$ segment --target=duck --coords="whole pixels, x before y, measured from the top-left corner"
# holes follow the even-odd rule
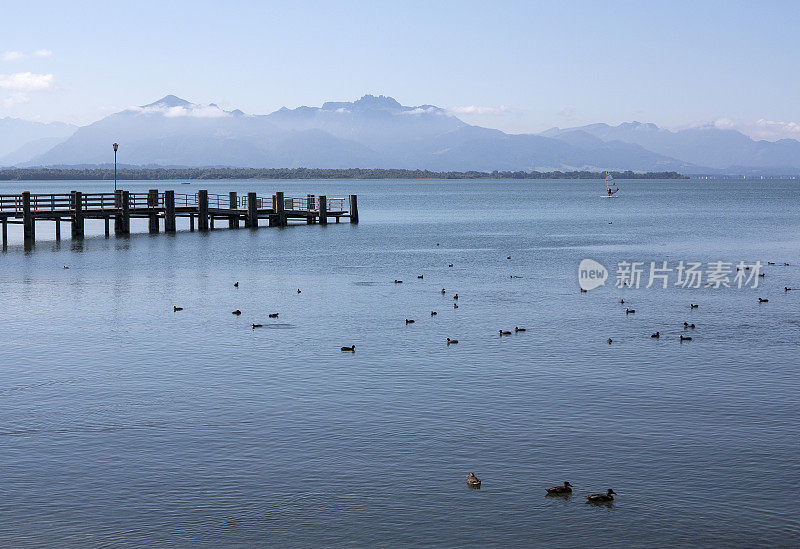
[[[65,265],[64,264],[63,269],[69,269],[70,267]]]
[[[511,256],[507,256],[507,259],[510,260],[511,258]]]
[[[511,335],[512,332],[510,331],[499,330],[499,332],[500,336],[507,335]]]
[[[620,299],[619,303],[621,304],[625,304],[625,300],[624,299]]]
[[[782,264],[785,266],[790,266],[790,264],[785,262]]]
[[[394,280],[395,285],[396,284],[400,284],[404,282],[401,280]]]
[[[342,346],[341,349],[342,352],[355,352],[355,345],[351,345],[353,346]]]
[[[444,288],[442,288],[441,293],[443,295],[445,295],[446,292]]]
[[[613,341],[610,337],[609,339],[608,337],[607,342],[609,345],[613,343]]]
[[[238,281],[236,282],[235,282],[233,286],[237,288],[239,287],[239,285]]]
[[[233,315],[237,315],[238,316],[242,314],[242,312],[241,311],[237,309],[238,310],[233,311],[232,313]]]
[[[406,318],[405,321],[406,324],[410,324],[415,323],[415,320]]]
[[[688,328],[695,329],[695,325],[694,323],[690,324],[688,322],[684,322],[683,325],[684,325],[684,329],[690,329]]]
[[[457,293],[455,294],[454,294],[453,298],[454,300],[458,300],[459,298]]]
[[[775,262],[769,262],[768,260],[767,264],[770,265],[775,265]]]
[[[448,267],[451,268],[453,267],[453,264],[449,264]]]
[[[526,328],[522,328],[518,327],[515,326],[515,333],[524,332],[526,331]]]
[[[615,499],[612,496],[617,495],[612,489],[608,489],[605,493],[587,495],[586,497],[588,503],[602,503],[611,502]]]
[[[278,318],[279,314],[280,313],[272,313],[267,316],[270,318]]]
[[[183,307],[181,307],[173,306],[173,311],[175,312],[184,310],[183,309]]]
[[[686,341],[692,341],[692,337],[688,336],[684,336],[682,335],[681,334],[680,339],[681,342]]]
[[[632,309],[626,308],[626,315],[629,314],[634,314],[636,312],[635,309]]]
[[[458,307],[458,304],[454,303],[453,305],[454,309],[458,309],[459,305]]]
[[[424,277],[424,275],[419,275],[418,274],[417,279],[423,279]]]
[[[253,330],[257,328],[263,327],[263,325],[262,324],[258,324],[252,323],[251,326]]]
[[[434,316],[438,314],[436,311],[431,311],[430,316]]]
[[[658,331],[652,334],[651,333],[651,338],[655,338],[656,339],[660,338],[660,332]]]
[[[297,294],[300,294],[301,292],[301,290],[299,289],[297,289]]]
[[[762,278],[765,278],[765,273],[760,273],[758,276]]]
[[[581,288],[580,291],[580,293],[587,293],[587,290],[583,288]]]
[[[446,341],[448,346],[452,344],[458,344],[459,342],[459,341],[454,339],[448,338],[446,338]]]
[[[699,307],[699,305],[697,304],[690,304],[690,309],[695,309]]]
[[[474,473],[470,473],[467,475],[467,479],[466,481],[468,486],[472,488],[480,488],[481,484],[481,479],[477,477],[476,477]]]
[[[787,287],[783,288],[785,289],[785,292],[791,291],[794,289]]]
[[[548,495],[557,495],[572,494],[572,486],[567,480],[561,485],[550,488],[547,488],[546,491]]]
[[[764,298],[758,297],[759,303],[765,303],[769,301],[769,300]]]

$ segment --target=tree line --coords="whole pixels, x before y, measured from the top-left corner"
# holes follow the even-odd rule
[[[553,171],[549,172],[529,171],[494,171],[490,172],[472,171],[446,171],[442,172],[426,170],[352,168],[348,169],[288,168],[261,169],[257,168],[160,168],[126,167],[117,170],[116,176],[118,180],[204,180],[237,179],[300,179],[362,180],[381,179],[578,179],[603,179],[607,172],[579,171]],[[0,169],[0,180],[9,181],[44,180],[114,180],[114,168],[14,168]],[[616,179],[682,179],[688,177],[676,172],[654,172],[638,173],[631,171],[611,171],[612,176]]]

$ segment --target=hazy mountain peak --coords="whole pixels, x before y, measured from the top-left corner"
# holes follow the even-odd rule
[[[191,107],[194,105],[190,102],[170,94],[154,102],[147,105],[142,106],[141,108],[163,107],[167,108],[178,107]]]

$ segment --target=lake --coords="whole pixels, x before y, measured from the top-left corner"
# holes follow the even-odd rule
[[[87,221],[85,240],[54,242],[52,223],[37,223],[37,245],[26,252],[18,225],[0,259],[0,544],[13,547],[56,546],[527,546],[572,547],[596,543],[616,547],[701,546],[798,546],[800,536],[800,184],[786,180],[621,180],[619,198],[603,200],[603,180],[505,181],[265,181],[121,182],[130,191],[173,188],[178,193],[248,191],[359,197],[360,223],[190,232],[185,220],[176,235],[148,235],[146,220],[133,220],[131,236],[104,238],[102,221]],[[667,284],[616,286],[621,262],[675,268],[681,262],[730,263],[730,286],[683,287],[672,270]],[[112,182],[0,182],[0,192],[108,191]],[[609,270],[604,286],[580,293],[577,265],[589,257]],[[738,289],[735,266],[760,261],[760,274]],[[611,488],[619,494],[611,506],[588,505],[583,496]],[[544,489],[566,481],[576,486],[571,498],[546,498]],[[470,471],[484,480],[480,491],[465,486]]]

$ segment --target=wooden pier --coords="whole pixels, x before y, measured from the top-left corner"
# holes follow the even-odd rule
[[[241,227],[257,228],[260,219],[267,220],[269,226],[286,226],[290,220],[299,220],[309,224],[317,223],[326,224],[332,217],[338,224],[343,217],[349,219],[350,223],[358,223],[357,195],[350,195],[346,198],[330,198],[325,196],[285,197],[283,192],[277,192],[270,197],[260,197],[253,192],[240,196],[235,192],[224,195],[209,194],[207,190],[200,190],[195,194],[177,194],[172,190],[160,192],[154,188],[145,193],[137,193],[121,190],[110,193],[83,193],[75,190],[67,194],[34,194],[27,192],[17,195],[0,195],[0,222],[2,226],[2,245],[7,245],[9,224],[23,224],[24,241],[31,243],[35,240],[37,220],[55,222],[55,237],[60,240],[62,222],[70,222],[72,238],[77,239],[84,237],[85,219],[103,219],[105,223],[105,235],[110,236],[110,221],[114,219],[114,232],[117,236],[130,234],[130,219],[135,218],[148,219],[149,233],[158,233],[163,219],[163,230],[167,233],[176,232],[176,218],[188,218],[191,230],[205,231],[215,228],[215,221],[226,222],[230,229]]]

